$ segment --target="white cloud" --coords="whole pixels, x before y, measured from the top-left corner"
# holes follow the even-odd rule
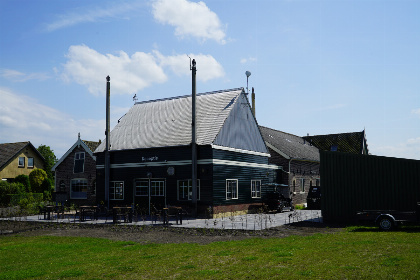
[[[189,64],[189,57],[185,54],[166,56],[157,51],[150,53],[136,52],[130,57],[127,53],[120,51],[118,56],[108,54],[104,55],[84,45],[70,46],[67,56],[67,61],[63,66],[62,78],[66,81],[74,81],[79,84],[86,86],[91,93],[96,94],[104,93],[105,78],[109,75],[111,79],[113,94],[133,94],[153,84],[167,82],[167,76],[163,69],[169,69],[179,76],[190,75]],[[209,55],[199,54],[189,54],[190,57],[196,59],[198,72],[197,79],[204,82],[213,79],[223,77],[225,73],[220,63],[213,57]]]
[[[420,108],[416,109],[413,109],[411,112],[411,113],[419,116],[420,118]]]
[[[369,149],[372,154],[377,155],[381,155],[391,157],[403,158],[420,160],[420,137],[415,138],[411,138],[402,143],[399,143],[395,145],[388,145],[376,147],[369,144]]]
[[[67,56],[68,61],[64,65],[64,70],[62,74],[63,79],[67,81],[73,80],[77,83],[86,86],[91,93],[96,94],[104,92],[105,77],[109,75],[111,78],[113,94],[132,94],[149,86],[154,83],[162,83],[166,81],[167,77],[160,66],[158,64],[154,55],[149,53],[138,52],[134,53],[131,57],[126,53],[122,51],[116,56],[109,54],[104,55],[84,45],[70,46]]]
[[[57,19],[53,22],[46,24],[45,31],[50,32],[60,29],[68,27],[87,22],[96,22],[101,20],[105,20],[109,18],[114,18],[125,14],[136,9],[137,9],[143,5],[141,2],[134,2],[124,3],[119,2],[115,5],[110,6],[103,8],[94,8],[84,7],[77,10],[56,16]]]
[[[20,72],[16,70],[8,69],[0,69],[0,76],[11,81],[16,82],[25,82],[29,80],[36,80],[43,81],[49,79],[50,77],[48,74],[44,73],[33,73],[27,74]]]
[[[196,37],[203,41],[211,39],[221,44],[226,44],[225,36],[226,36],[221,23],[217,14],[210,10],[205,3],[201,1],[196,3],[185,0],[157,0],[152,3],[153,11],[153,17],[161,23],[171,25],[175,27],[175,35],[182,38],[185,36],[191,36]]]
[[[242,58],[240,61],[241,64],[245,64],[249,62],[256,62],[257,60],[257,58],[253,57],[250,57],[246,58]]]
[[[104,136],[105,120],[80,119],[76,120],[70,116],[59,111],[39,103],[37,100],[27,96],[17,94],[8,89],[0,88],[0,125],[0,143],[30,141],[36,147],[42,144],[50,146],[54,151],[58,158],[65,153],[77,139],[77,135],[80,131],[82,139],[97,141]]]
[[[190,57],[196,60],[197,66],[197,80],[205,82],[209,80],[219,78],[225,76],[224,70],[222,66],[215,58],[210,55],[198,54],[184,54],[169,56],[164,56],[160,53],[158,51],[154,51],[154,53],[159,60],[161,67],[169,67],[176,75],[181,76],[186,76],[191,75],[189,64]]]

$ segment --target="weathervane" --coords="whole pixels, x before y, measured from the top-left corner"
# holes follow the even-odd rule
[[[136,103],[138,99],[136,95],[136,93],[133,97],[133,101]]]

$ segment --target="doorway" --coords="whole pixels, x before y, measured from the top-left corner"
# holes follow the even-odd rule
[[[134,183],[134,202],[135,207],[139,207],[143,211],[150,215],[153,211],[163,209],[166,205],[166,179],[147,178],[145,179],[136,179]]]

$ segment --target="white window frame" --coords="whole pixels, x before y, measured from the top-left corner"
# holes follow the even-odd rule
[[[18,160],[18,167],[23,168],[25,167],[25,157],[19,157]],[[22,165],[21,163],[21,158],[23,161]]]
[[[183,180],[178,180],[177,183],[177,195],[178,201],[188,201],[192,200],[192,179],[187,179]],[[201,180],[197,179],[197,200],[200,200],[201,195],[200,186],[200,181]],[[187,193],[188,199],[181,199],[180,195],[181,193],[181,187],[183,188],[182,192],[185,192],[184,188],[185,189],[187,189]],[[182,186],[179,184],[183,184]],[[186,182],[186,186],[185,184]]]
[[[135,196],[141,196],[148,197],[149,195],[149,180],[147,179],[139,179],[135,181]],[[145,183],[145,185],[142,185],[138,183]],[[143,194],[142,192],[143,189]],[[144,191],[145,189],[145,193]]]
[[[87,198],[88,180],[84,178],[74,178],[70,180],[70,198],[73,199],[87,199]],[[83,181],[86,182],[86,192],[82,191],[78,192],[74,192],[73,189],[73,182],[75,181],[79,181],[79,182]],[[86,197],[76,196],[76,197],[72,194],[74,193],[86,193]]]
[[[29,157],[27,163],[27,167],[30,168],[34,168],[34,158],[33,157]],[[30,164],[30,159],[32,162],[32,164]]]
[[[251,180],[251,197],[254,198],[261,198],[261,180]]]
[[[226,200],[229,200],[238,199],[238,179],[226,179]],[[234,181],[236,184],[236,189],[234,192],[231,185]]]
[[[124,182],[122,181],[110,181],[111,185],[109,191],[109,199],[112,200],[124,200]],[[116,188],[122,188],[121,192],[122,194],[122,198],[115,198],[116,192]],[[119,186],[117,185],[118,183],[119,185]],[[112,189],[112,193],[111,191]]]
[[[165,196],[165,181],[163,180],[151,180],[150,185],[150,196],[155,196],[153,197],[160,196]],[[154,185],[152,184],[155,183],[160,183],[156,185]]]

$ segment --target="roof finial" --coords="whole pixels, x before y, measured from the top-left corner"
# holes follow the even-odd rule
[[[80,131],[78,134],[78,139],[80,139]]]

